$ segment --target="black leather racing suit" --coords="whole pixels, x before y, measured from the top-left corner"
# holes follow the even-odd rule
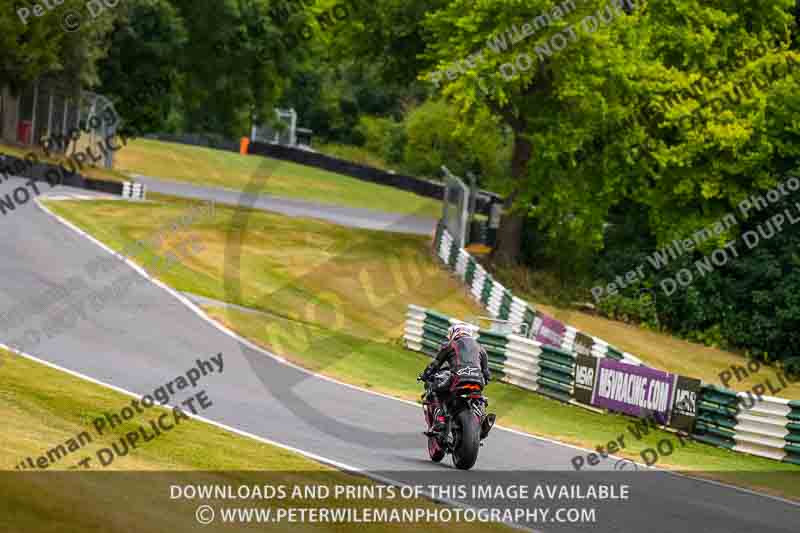
[[[445,428],[444,421],[445,420],[443,407],[447,402],[451,392],[460,384],[469,383],[479,384],[482,389],[491,380],[491,374],[488,364],[488,357],[486,351],[474,338],[467,336],[461,336],[442,347],[434,359],[426,368],[422,375],[426,380],[435,374],[446,363],[451,374],[449,380],[441,384],[439,388],[429,390],[429,399],[434,409],[432,431],[439,432]]]
[[[425,369],[423,376],[428,377],[432,375],[446,363],[452,374],[450,385],[451,391],[460,383],[478,383],[482,388],[491,380],[491,374],[488,364],[488,357],[486,351],[473,337],[463,336],[457,338],[441,348],[435,358]]]

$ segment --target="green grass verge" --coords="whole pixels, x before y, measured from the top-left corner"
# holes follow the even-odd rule
[[[435,308],[453,316],[484,314],[466,294],[462,286],[435,263],[427,249],[429,242],[424,238],[345,228],[321,222],[253,212],[248,221],[238,273],[242,297],[231,302],[265,310],[268,316],[210,309],[213,316],[257,343],[304,366],[357,385],[414,400],[420,391],[414,379],[428,359],[403,349],[399,345],[408,303]],[[589,448],[604,444],[624,433],[633,421],[628,417],[598,414],[562,404],[507,384],[492,384],[488,392],[503,425]],[[658,466],[712,473],[716,479],[799,497],[800,487],[784,486],[783,480],[753,479],[752,472],[800,472],[798,467],[691,442],[660,462]],[[71,202],[51,202],[51,208],[105,241],[111,227],[119,227],[131,237],[140,238],[155,230],[160,220],[169,219],[184,210],[186,202],[166,199],[158,205],[93,202],[75,210]],[[215,220],[192,228],[207,248],[188,263],[165,274],[163,280],[177,288],[230,302],[224,290],[225,236],[233,211],[219,207]],[[641,440],[630,442],[620,455],[640,460],[639,453],[666,438],[675,439],[670,432],[657,431]],[[119,250],[123,243],[108,242]]]
[[[317,143],[314,148],[319,152],[340,159],[357,163],[386,171],[393,171],[397,173],[415,176],[431,180],[436,180],[439,176],[420,175],[411,170],[403,163],[391,163],[387,161],[380,155],[361,146],[333,143]]]
[[[454,316],[483,314],[482,310],[467,297],[461,285],[438,266],[428,250],[429,239],[417,236],[348,228],[316,220],[288,217],[252,210],[246,222],[234,219],[237,209],[217,205],[214,220],[198,220],[178,235],[170,235],[154,253],[163,253],[191,233],[206,249],[160,276],[163,281],[178,289],[312,323],[337,322],[343,331],[369,339],[397,338],[401,335],[408,303],[435,308]],[[47,206],[118,251],[122,250],[126,242],[154,235],[162,225],[179,217],[200,202],[154,196],[155,202],[123,203],[116,201],[73,202],[69,201],[47,202]],[[230,262],[237,250],[227,242],[230,225],[246,224],[237,268]],[[237,295],[226,291],[225,275],[236,278],[242,287]],[[150,261],[150,254],[141,254],[140,259]],[[226,266],[226,254],[231,256]]]
[[[33,532],[94,531],[101,532],[158,531],[196,531],[195,508],[200,504],[264,507],[302,506],[338,508],[346,505],[359,508],[431,508],[434,504],[419,500],[397,501],[383,500],[284,500],[235,502],[215,500],[171,500],[168,489],[171,484],[203,483],[233,486],[263,484],[286,485],[315,483],[353,485],[372,484],[367,478],[345,474],[292,452],[231,433],[200,421],[185,420],[167,432],[118,458],[101,472],[117,472],[114,478],[97,472],[74,471],[68,474],[5,474],[7,483],[0,483],[0,530]],[[29,456],[35,459],[51,448],[85,431],[93,435],[93,441],[56,462],[46,472],[62,471],[116,441],[165,410],[154,407],[99,436],[95,433],[91,422],[106,411],[116,411],[132,402],[130,397],[27,359],[0,350],[0,415],[4,423],[3,438],[0,442],[0,470],[14,470],[19,461]],[[215,524],[203,529],[213,531],[250,530],[287,531],[287,524]],[[421,531],[473,531],[474,524],[426,524],[402,526]],[[320,525],[295,523],[290,526],[293,531],[320,531]],[[387,531],[387,526],[380,524],[360,524],[358,529],[373,532]],[[350,524],[322,526],[326,531],[348,531]],[[479,530],[494,531],[506,530],[497,525],[481,524]],[[145,475],[124,475],[120,471],[150,472]]]
[[[87,456],[93,456],[101,448],[107,447],[140,425],[166,411],[160,408],[152,408],[113,429],[108,427],[102,436],[97,436],[91,421],[109,411],[117,412],[132,401],[130,397],[29,360],[2,351],[3,364],[0,369],[0,415],[4,422],[3,438],[0,442],[0,469],[13,470],[24,457],[32,457],[34,461],[49,449],[87,430],[94,440],[81,449],[68,454],[47,470],[65,470]],[[190,420],[181,423],[150,442],[142,444],[125,457],[117,457],[105,470],[276,470],[321,471],[330,469],[297,454],[241,437],[202,422]]]
[[[281,197],[301,199],[327,204],[435,218],[441,215],[441,202],[389,187],[363,181],[312,167],[287,162],[265,165],[265,158],[258,156],[245,156],[232,152],[145,139],[135,139],[116,154],[116,168],[122,171],[136,173],[162,179],[243,191],[253,180],[263,180],[263,189],[259,192]]]
[[[363,147],[343,144],[331,143],[325,143],[321,144],[317,143],[314,148],[319,152],[339,159],[350,161],[386,171],[397,170],[380,156],[370,151]]]
[[[747,360],[737,354],[683,340],[669,335],[582,312],[568,309],[536,304],[536,308],[580,330],[602,339],[614,346],[637,356],[646,364],[654,368],[664,369],[677,374],[699,378],[705,382],[743,392],[750,391],[757,385],[765,385],[768,380],[778,392],[777,397],[793,400],[800,400],[800,383],[790,383],[784,388],[777,377],[778,370],[774,367],[762,366],[757,373],[741,374],[742,379],[719,375],[726,370],[732,374],[731,365],[747,367]],[[723,383],[723,378],[728,379],[727,383]]]

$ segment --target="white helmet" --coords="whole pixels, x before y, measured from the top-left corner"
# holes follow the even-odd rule
[[[451,342],[456,339],[463,336],[472,336],[472,331],[469,327],[464,324],[456,324],[451,326],[448,330],[448,341]]]

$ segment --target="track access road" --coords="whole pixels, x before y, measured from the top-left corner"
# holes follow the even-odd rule
[[[245,204],[253,208],[282,214],[288,216],[297,217],[316,218],[340,225],[358,228],[424,235],[433,235],[437,221],[428,218],[389,213],[368,209],[344,207],[301,200],[278,197],[262,194],[255,195],[251,198],[239,191],[221,188],[195,185],[170,181],[135,174],[134,179],[146,185],[149,191],[181,197],[206,201],[211,200],[223,204],[234,206]]]

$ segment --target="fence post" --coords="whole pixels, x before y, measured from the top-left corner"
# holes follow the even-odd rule
[[[34,85],[34,91],[32,111],[31,127],[30,138],[31,144],[33,144],[33,138],[35,134],[36,130],[37,109],[39,88],[39,84],[38,79]]]
[[[53,104],[54,95],[52,88],[49,93],[48,104],[48,110],[47,127],[46,134],[48,139],[51,137],[52,133]]]
[[[67,128],[69,109],[69,105],[70,103],[69,99],[65,97],[64,102],[64,108],[62,124],[62,136],[65,140],[64,142],[65,150],[66,154],[66,149],[68,145],[68,132]]]

